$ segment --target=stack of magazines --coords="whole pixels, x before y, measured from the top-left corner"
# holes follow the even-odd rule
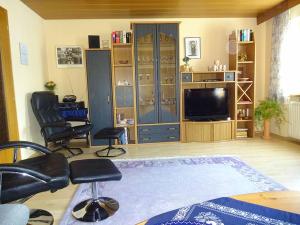
[[[238,128],[237,130],[236,137],[239,138],[247,138],[248,134],[247,136],[248,130],[247,128]]]

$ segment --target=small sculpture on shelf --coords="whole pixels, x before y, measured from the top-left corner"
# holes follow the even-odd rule
[[[225,63],[223,66],[220,62],[220,60],[216,60],[215,59],[214,64],[213,66],[209,66],[208,69],[208,71],[212,71],[217,72],[226,71],[227,67]]]
[[[242,52],[239,54],[239,60],[240,62],[244,62],[247,61],[248,58],[246,53]]]
[[[250,115],[249,108],[245,108],[247,109],[239,109],[238,112],[237,116],[239,120],[245,120],[249,119],[249,113]]]
[[[129,86],[130,84],[128,80],[120,81],[120,79],[117,83],[117,86]]]

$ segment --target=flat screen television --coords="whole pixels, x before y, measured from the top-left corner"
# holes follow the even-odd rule
[[[184,89],[184,101],[185,119],[196,121],[224,120],[225,120],[229,117],[228,100],[228,90],[225,88],[207,88],[203,89]]]

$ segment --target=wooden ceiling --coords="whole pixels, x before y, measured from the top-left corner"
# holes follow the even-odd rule
[[[129,18],[215,18],[256,17],[273,8],[277,5],[283,2],[283,0],[20,0],[23,2],[45,19],[86,19]]]

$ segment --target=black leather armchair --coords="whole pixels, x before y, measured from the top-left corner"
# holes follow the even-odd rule
[[[122,175],[116,166],[108,159],[96,159],[80,160],[74,161],[69,164],[66,158],[61,154],[57,153],[53,153],[45,147],[34,143],[22,141],[16,141],[0,145],[0,151],[10,149],[14,151],[14,156],[13,163],[0,164],[0,203],[7,203],[15,201],[22,203],[37,193],[48,191],[54,192],[69,185],[69,178],[73,184],[92,183],[92,198],[80,203],[74,208],[73,213],[74,217],[80,221],[95,222],[105,219],[113,214],[118,210],[119,206],[117,201],[108,197],[98,197],[97,182],[104,182],[121,179]],[[46,210],[31,210],[30,215],[30,220],[28,224],[45,224],[52,225],[54,220],[52,215]],[[17,161],[18,151],[22,148],[29,148],[40,153],[39,156],[23,160]]]
[[[14,149],[14,163],[0,164],[0,199],[1,203],[7,203],[16,201],[22,203],[32,196],[38,193],[48,191],[54,192],[69,185],[69,180],[70,172],[69,165],[66,158],[62,154],[54,153],[42,146],[31,142],[20,141],[18,142],[10,142],[0,146],[0,151],[10,149]],[[31,210],[31,224],[36,224],[32,222],[43,220],[44,224],[53,224],[53,217],[49,212],[42,210]],[[18,150],[22,148],[29,148],[39,153],[39,156],[23,160],[17,161]]]
[[[53,93],[48,91],[43,91],[39,92],[35,92],[32,94],[31,101],[32,108],[35,115],[41,128],[41,133],[45,141],[46,148],[48,147],[48,143],[53,143],[60,146],[53,151],[64,149],[70,152],[72,156],[82,154],[81,148],[73,148],[69,147],[69,141],[74,138],[87,133],[92,129],[92,124],[88,123],[84,125],[76,126],[72,127],[70,123],[66,122],[64,118],[60,114],[57,96]]]

